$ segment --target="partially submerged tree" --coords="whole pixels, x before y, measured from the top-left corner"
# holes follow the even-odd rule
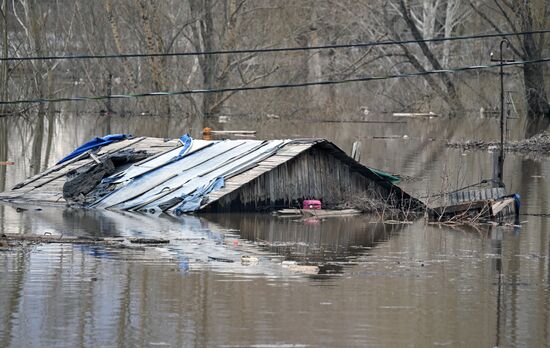
[[[475,11],[483,13],[501,31],[522,30],[523,26],[537,28],[545,27],[548,3],[542,0],[536,2],[542,10],[521,15],[521,7],[515,12],[505,6],[525,6],[507,0],[471,7],[468,0],[306,0],[296,2],[277,0],[164,0],[160,2],[137,0],[68,1],[0,0],[1,10],[8,5],[17,15],[2,16],[0,25],[9,19],[11,28],[1,30],[3,44],[2,55],[25,56],[43,54],[119,54],[233,50],[244,48],[280,47],[301,47],[386,40],[417,40],[474,34],[486,30],[489,25],[481,26],[470,14]],[[487,59],[485,54],[493,40],[420,42],[414,44],[256,54],[252,53],[165,57],[119,58],[32,62],[1,64],[2,99],[30,99],[52,96],[72,96],[177,91],[306,82],[422,72],[478,64]],[[111,103],[104,101],[56,104],[56,108],[71,112],[79,110],[117,112],[123,115],[148,115],[165,116],[156,135],[187,129],[193,124],[196,132],[204,122],[211,123],[220,115],[279,115],[287,117],[346,119],[369,110],[384,112],[402,110],[432,111],[460,116],[491,102],[482,98],[485,76],[494,72],[428,75],[410,78],[294,89],[282,89],[240,93],[229,92],[178,96],[125,99]],[[547,114],[541,64],[525,66],[526,92],[531,115]],[[539,36],[514,38],[514,47],[527,58],[540,57],[543,44]],[[498,11],[497,3],[505,10],[499,17],[489,11]],[[37,16],[27,15],[35,7]]]
[[[414,40],[418,40],[418,47],[420,52],[413,50],[410,46],[404,45],[400,46],[404,56],[408,59],[409,63],[419,72],[425,72],[431,70],[442,70],[449,61],[449,46],[438,53],[434,46],[421,40],[432,38],[442,35],[450,37],[462,16],[457,14],[459,6],[455,1],[450,0],[445,3],[447,11],[443,11],[442,0],[424,0],[418,1],[398,0],[397,3],[389,2],[394,11],[393,16],[399,15],[404,23],[400,25],[404,33],[408,33]],[[465,109],[459,95],[456,79],[452,79],[448,74],[439,74],[435,76],[423,75],[428,86],[448,105],[451,116],[464,116]],[[395,38],[403,40],[407,37],[397,30],[397,25],[390,23],[398,20],[390,17],[387,23]],[[439,32],[442,28],[443,33]]]
[[[52,9],[36,0],[13,0],[13,16],[23,35],[15,52],[20,56],[46,56],[58,49],[65,50],[68,40],[63,40],[63,35],[69,33],[59,30],[57,40],[50,40],[47,35],[46,27],[52,23],[61,26],[62,21],[58,20],[60,15],[60,9],[57,5]],[[51,98],[54,94],[53,72],[60,66],[60,61],[31,60],[26,69],[29,76],[24,80],[32,82],[23,87],[28,88],[36,98]],[[42,164],[42,154],[45,129],[45,120],[47,116],[49,129],[47,142],[50,148],[54,125],[53,116],[53,109],[41,102],[38,106],[36,122],[33,132],[32,149],[30,162],[31,174],[35,174],[41,171],[43,166],[47,166],[47,163]]]
[[[7,59],[9,54],[8,39],[8,0],[2,0],[2,4],[0,9],[0,13],[2,26],[2,58]],[[9,70],[9,65],[8,61],[3,61],[1,65],[0,84],[1,82],[0,100],[7,100],[8,92]],[[0,109],[0,114],[5,114],[5,108],[3,105]]]
[[[248,0],[227,0],[219,1],[205,0],[203,1],[190,1],[189,6],[192,16],[198,20],[192,27],[191,45],[198,51],[228,51],[243,48],[240,38],[249,36],[246,32],[246,22],[253,15],[263,10]],[[234,55],[223,54],[219,55],[201,55],[196,58],[201,71],[203,88],[214,89],[229,87],[229,83],[233,82],[232,87],[239,87],[248,86],[269,76],[278,70],[278,66],[268,67],[248,63],[258,55],[254,53]],[[202,96],[202,115],[206,124],[210,124],[215,116],[219,115],[225,102],[235,94],[235,92],[227,92],[225,93],[207,93]],[[264,38],[254,37],[260,42],[248,42],[253,48],[265,45]]]
[[[489,1],[470,2],[471,8],[492,28],[499,33],[508,32],[530,32],[547,28],[550,23],[550,3],[546,0],[519,1],[511,0],[493,0]],[[524,93],[527,110],[526,136],[531,136],[547,128],[550,123],[550,106],[545,84],[545,64],[541,63],[523,64]],[[511,49],[517,58],[525,61],[538,60],[542,58],[542,52],[548,42],[548,35],[529,33],[521,36],[509,37]]]

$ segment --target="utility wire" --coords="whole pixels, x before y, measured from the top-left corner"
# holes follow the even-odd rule
[[[108,99],[121,99],[160,96],[168,96],[215,93],[234,92],[260,90],[295,88],[324,85],[335,85],[349,83],[375,81],[413,77],[419,76],[479,70],[500,67],[500,64],[491,64],[489,65],[482,65],[416,72],[386,75],[382,76],[372,76],[360,77],[349,79],[316,81],[293,84],[283,84],[252,86],[232,87],[212,89],[200,89],[166,92],[155,92],[126,94],[95,96],[88,96],[53,98],[44,98],[23,100],[7,101],[0,101],[0,105],[28,104],[29,103],[49,103],[73,101],[94,101]],[[502,63],[503,66],[515,66],[529,64],[548,62],[550,61],[550,57],[535,60],[506,62]]]
[[[99,55],[95,54],[73,55],[30,56],[28,57],[14,57],[0,58],[0,61],[63,60],[96,59],[131,58],[158,57],[189,56],[224,55],[231,54],[254,53],[266,53],[281,52],[304,51],[349,48],[359,48],[376,46],[397,45],[404,45],[420,43],[438,42],[464,40],[469,40],[487,38],[504,37],[550,33],[550,29],[543,30],[516,32],[481,34],[462,36],[431,38],[419,40],[389,40],[350,44],[344,44],[326,45],[302,47],[266,48],[254,49],[221,50],[209,51],[183,52],[161,53],[140,53]]]

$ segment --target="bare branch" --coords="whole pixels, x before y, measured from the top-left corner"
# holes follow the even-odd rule
[[[476,6],[473,4],[471,0],[468,0],[469,3],[472,9],[496,31],[497,33],[502,34],[504,33],[498,25],[492,20],[482,11]],[[515,43],[511,42],[511,48],[516,56],[521,57],[519,58],[525,59],[525,54],[520,51],[514,44]],[[503,34],[502,38],[506,38]]]

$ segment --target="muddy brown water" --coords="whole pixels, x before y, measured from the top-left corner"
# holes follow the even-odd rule
[[[84,236],[126,236],[167,238],[171,244],[137,249],[119,249],[61,244],[26,245],[0,250],[0,347],[218,346],[223,347],[409,347],[538,347],[550,345],[550,268],[548,216],[521,216],[521,227],[499,226],[451,227],[428,225],[421,219],[411,224],[381,224],[375,215],[302,222],[259,214],[202,215],[171,218],[88,210],[68,210],[26,206],[22,209],[0,204],[0,232]],[[361,140],[362,163],[415,178],[401,185],[417,197],[464,186],[492,176],[489,152],[464,152],[444,147],[447,139],[497,139],[498,121],[470,119],[450,122],[435,120],[406,120],[402,123],[306,123],[272,120],[260,123],[258,137],[326,137],[348,152],[354,140]],[[185,131],[174,126],[171,134],[155,134],[158,128],[145,118],[114,118],[74,115],[55,120],[51,133],[46,126],[41,142],[51,141],[51,156],[32,151],[34,124],[28,119],[3,119],[0,127],[8,127],[8,138],[0,139],[0,152],[7,150],[8,159],[17,163],[0,172],[0,181],[10,187],[32,173],[31,163],[50,164],[92,136],[118,132],[174,137]],[[507,155],[505,179],[508,189],[522,195],[522,214],[550,213],[549,159]],[[311,274],[291,264],[330,265],[327,274]],[[241,263],[242,255],[252,258],[253,263]],[[246,123],[227,125],[244,129]]]

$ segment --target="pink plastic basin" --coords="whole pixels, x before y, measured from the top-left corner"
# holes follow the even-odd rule
[[[318,200],[304,200],[303,203],[303,209],[321,209],[321,202]]]

